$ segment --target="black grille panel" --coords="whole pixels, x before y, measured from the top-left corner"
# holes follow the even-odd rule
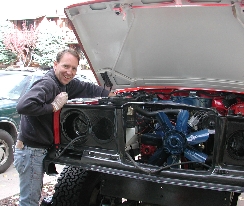
[[[79,105],[79,108],[72,105],[68,105],[63,108],[60,115],[61,131],[61,144],[66,145],[73,141],[74,141],[73,146],[76,147],[87,145],[88,146],[94,146],[98,147],[103,146],[107,143],[105,147],[114,148],[115,140],[115,127],[114,108],[103,106],[104,107],[98,106],[84,106]]]
[[[229,165],[244,165],[244,121],[234,121],[230,120],[228,121],[227,130],[225,144],[224,155],[223,160],[224,164]]]
[[[106,142],[111,140],[113,136],[114,125],[111,121],[110,119],[102,117],[98,122],[97,122],[93,125],[92,130],[92,131],[94,135],[97,139],[99,141]]]
[[[78,139],[76,142],[76,144],[81,144],[87,141],[87,136],[89,133],[91,126],[91,124],[88,118],[82,111],[76,110],[69,110],[65,112],[63,116],[61,125],[62,127],[62,131],[63,135],[68,142],[78,138]]]

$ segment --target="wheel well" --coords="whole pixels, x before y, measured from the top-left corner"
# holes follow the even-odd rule
[[[12,137],[14,141],[15,143],[17,139],[17,133],[18,133],[17,129],[14,125],[9,123],[10,122],[1,122],[0,125],[0,129],[1,129],[9,133]]]

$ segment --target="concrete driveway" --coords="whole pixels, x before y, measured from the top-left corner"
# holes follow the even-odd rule
[[[12,164],[8,170],[0,175],[0,200],[14,195],[19,193],[19,185],[18,174],[16,170]],[[59,175],[55,176],[44,175],[44,184],[48,182],[50,182],[56,180],[58,176]],[[60,173],[62,170],[64,166],[60,165],[56,165],[57,172]]]

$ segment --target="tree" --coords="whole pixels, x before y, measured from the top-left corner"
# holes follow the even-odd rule
[[[16,61],[17,59],[17,55],[11,51],[7,49],[4,43],[4,39],[5,33],[13,28],[13,24],[9,21],[2,20],[1,22],[0,20],[0,63],[6,64],[7,65],[11,63]]]
[[[10,31],[5,34],[4,40],[4,44],[6,48],[10,50],[17,55],[18,59],[24,66],[28,66],[31,62],[32,58],[32,52],[34,49],[36,45],[37,37],[37,32],[32,24],[28,29],[25,22],[24,21],[22,25],[23,29],[19,30],[15,27],[9,30]]]
[[[44,19],[39,25],[37,29],[38,31],[38,37],[35,50],[34,59],[35,62],[39,63],[40,66],[49,66],[49,67],[53,66],[53,63],[55,60],[57,52],[66,48],[67,46],[64,39],[64,34],[59,26],[58,27],[54,21],[48,21],[45,17]]]

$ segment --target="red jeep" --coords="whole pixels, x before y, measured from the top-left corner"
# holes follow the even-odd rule
[[[73,28],[99,84],[117,93],[116,97],[71,100],[54,118],[54,145],[45,160],[45,169],[48,174],[52,173],[51,167],[55,164],[66,165],[59,178],[50,205],[108,206],[151,206],[155,205],[186,206],[213,206],[236,205],[238,195],[244,191],[244,24],[243,1],[217,0],[135,0],[104,1],[81,2],[65,8],[65,13],[72,24]]]

